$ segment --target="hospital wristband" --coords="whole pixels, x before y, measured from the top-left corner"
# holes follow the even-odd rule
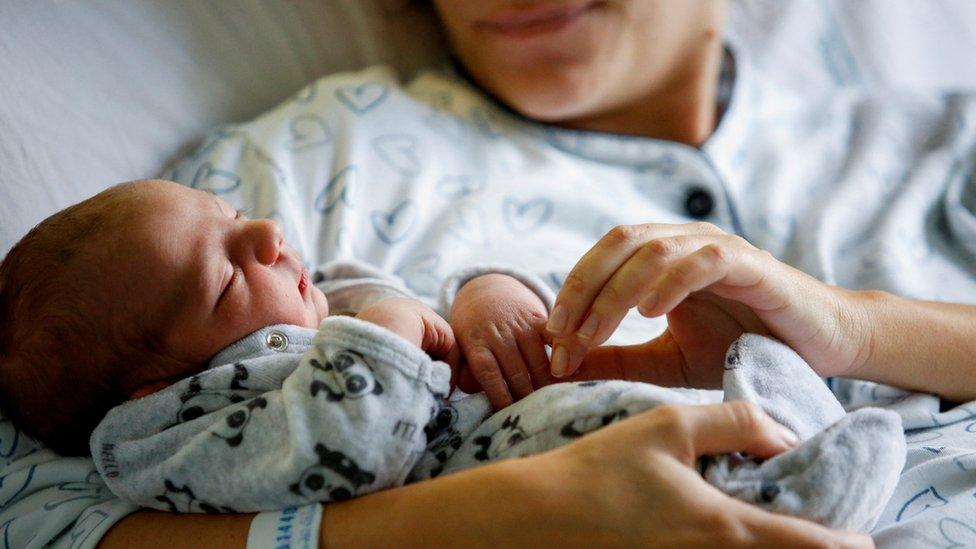
[[[264,512],[257,514],[251,522],[246,545],[247,549],[316,549],[319,545],[319,534],[323,511],[323,507],[319,502],[299,507],[294,506],[278,511]]]

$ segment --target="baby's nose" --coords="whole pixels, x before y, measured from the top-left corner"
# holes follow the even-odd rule
[[[268,219],[256,219],[248,221],[248,232],[252,234],[254,245],[254,251],[256,259],[263,264],[268,265],[272,265],[277,262],[284,242],[283,234],[280,227],[274,220]]]

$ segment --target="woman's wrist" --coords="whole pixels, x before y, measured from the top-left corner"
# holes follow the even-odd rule
[[[936,393],[950,401],[963,402],[976,399],[976,365],[973,358],[976,354],[976,306],[908,299],[884,291],[870,290],[851,293],[855,307],[860,310],[866,332],[863,359],[852,366],[846,376],[888,384],[911,390]]]
[[[846,377],[858,377],[869,374],[876,364],[875,351],[879,331],[877,310],[891,294],[876,290],[850,290],[839,287],[831,287],[835,295],[835,314],[839,345],[850,349],[840,355],[848,357],[845,365],[839,365],[839,375]]]
[[[862,343],[858,350],[858,358],[844,374],[848,377],[886,383],[890,383],[894,374],[897,378],[898,364],[889,362],[889,356],[898,354],[898,348],[906,341],[898,341],[908,337],[909,326],[899,326],[892,322],[894,316],[902,314],[899,310],[906,306],[906,301],[896,295],[880,290],[843,290],[848,297],[844,305],[856,311],[862,321],[858,324],[861,331],[859,336]],[[907,387],[904,381],[895,384]]]

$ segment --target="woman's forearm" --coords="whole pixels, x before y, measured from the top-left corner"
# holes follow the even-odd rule
[[[231,514],[221,515],[172,513],[146,509],[129,515],[114,525],[102,539],[99,545],[99,549],[165,547],[169,549],[197,548],[202,547],[217,549],[239,549],[245,547],[250,524],[255,514]]]
[[[554,502],[568,503],[552,476],[528,472],[532,458],[507,460],[434,480],[376,493],[341,503],[330,503],[325,508],[320,534],[320,547],[431,546],[442,544],[446,540],[462,541],[465,546],[496,546],[500,544],[525,544],[532,538],[541,543],[573,530],[567,525],[573,522],[556,517],[575,513],[572,505],[553,505]],[[253,514],[214,515],[182,514],[146,510],[132,514],[115,525],[101,541],[101,548],[162,547],[173,549],[187,547],[240,548],[245,546]]]
[[[554,478],[566,478],[552,471],[542,472],[556,464],[544,468],[534,466],[543,456],[533,456],[528,458],[501,461],[457,474],[374,494],[327,508],[321,530],[324,547],[372,547],[376,546],[429,547],[448,545],[462,545],[466,547],[484,547],[542,545],[572,534],[571,521],[566,519],[576,511]]]
[[[869,347],[865,361],[851,372],[850,376],[919,391],[935,393],[950,401],[961,402],[976,400],[976,306],[905,299],[885,292],[871,291],[853,293],[863,308],[869,332]]]

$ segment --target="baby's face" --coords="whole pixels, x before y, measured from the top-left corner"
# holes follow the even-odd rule
[[[325,295],[312,284],[297,252],[285,242],[279,226],[272,220],[247,218],[217,196],[169,182],[153,181],[141,185],[138,192],[143,194],[132,232],[129,255],[135,260],[124,269],[126,276],[137,276],[147,294],[158,293],[158,297],[148,301],[164,311],[164,320],[170,327],[162,338],[166,349],[176,358],[197,364],[205,363],[221,349],[263,326],[282,323],[316,328],[329,313]]]

